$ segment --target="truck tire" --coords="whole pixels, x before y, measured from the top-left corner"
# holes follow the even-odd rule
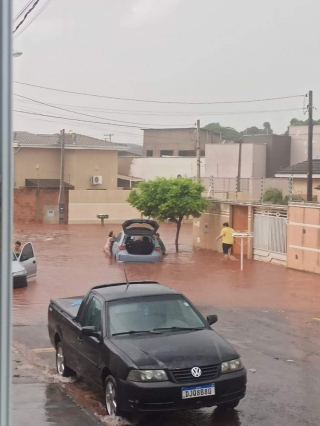
[[[121,416],[122,412],[117,399],[117,384],[113,376],[109,375],[105,380],[104,385],[104,396],[106,411],[108,415],[112,416]]]
[[[57,343],[56,352],[56,366],[58,374],[62,377],[69,377],[75,375],[76,373],[66,365],[66,362],[63,349],[62,342]]]

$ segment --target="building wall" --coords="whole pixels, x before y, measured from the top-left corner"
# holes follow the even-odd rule
[[[287,265],[291,268],[320,274],[320,204],[316,205],[305,204],[304,206],[289,205],[288,230]]]
[[[252,211],[252,206],[242,206],[238,204],[234,204],[224,203],[222,199],[220,202],[211,202],[208,212],[202,214],[200,218],[193,220],[193,246],[199,248],[210,249],[222,253],[222,245],[221,240],[217,241],[215,240],[220,233],[224,222],[229,222],[230,226],[236,231],[247,231],[252,232],[253,228],[253,224],[252,220],[253,216]],[[244,254],[248,259],[252,259],[252,240],[250,237],[245,243]],[[233,253],[239,255],[241,250],[240,247],[240,239],[236,238],[233,248]]]
[[[113,151],[90,149],[65,149],[65,181],[73,185],[77,189],[117,189],[118,162],[117,151]],[[15,156],[15,188],[25,187],[25,179],[60,179],[60,149],[52,148],[31,148],[23,147]],[[90,177],[95,175],[102,176],[103,183],[94,187],[90,183]]]
[[[66,150],[65,169],[65,180],[73,185],[77,189],[84,189],[99,190],[106,189],[111,190],[117,188],[118,160],[117,151],[111,151],[82,149],[80,150]],[[90,178],[95,175],[102,176],[102,185],[92,186],[90,183]]]
[[[236,231],[248,231],[249,225],[248,215],[249,211],[249,206],[233,205],[232,208],[232,228]],[[241,253],[241,248],[238,242],[237,238],[233,247],[233,253],[237,255]],[[247,243],[244,249],[244,254],[248,256],[248,245]]]
[[[98,214],[108,214],[110,218],[105,220],[105,222],[120,223],[129,218],[140,218],[142,214],[126,202],[130,192],[131,191],[121,190],[95,191],[76,190],[70,191],[69,206],[69,224],[96,224],[100,221],[97,217]]]
[[[208,176],[227,178],[236,178],[238,174],[239,148],[239,144],[230,144],[207,145],[205,155],[205,176],[210,177]],[[256,145],[247,143],[242,145],[241,166],[241,178],[265,177],[266,173],[266,145]]]
[[[56,149],[30,148],[26,148],[22,147],[19,151],[15,150],[16,154],[14,157],[15,175],[15,188],[25,187],[25,179],[60,179],[60,150]]]
[[[290,160],[291,140],[290,136],[280,135],[254,135],[250,136],[245,136],[243,139],[244,143],[250,143],[256,145],[266,145],[266,177],[271,178],[280,170],[290,166]]]
[[[196,133],[194,129],[148,129],[144,130],[143,151],[143,156],[147,156],[147,150],[153,150],[153,157],[160,157],[160,150],[172,150],[175,156],[179,156],[179,150],[196,150]],[[204,151],[206,144],[216,144],[221,142],[219,134],[214,133],[202,130],[200,132],[200,142],[201,150]]]
[[[293,181],[293,193],[297,195],[299,195],[304,199],[308,198],[307,197],[307,179],[305,178],[294,178]],[[320,185],[320,179],[313,179],[312,187],[313,189],[313,196],[315,201],[320,201],[320,193],[314,188]]]
[[[170,157],[154,158],[143,157],[139,158],[134,158],[130,168],[130,176],[132,176],[146,180],[152,180],[157,177],[176,178],[179,174],[183,177],[195,177],[197,173],[197,162],[196,158],[180,157]],[[201,176],[204,176],[205,164],[205,159],[201,157]]]
[[[41,223],[54,224],[59,223],[59,208],[58,204],[59,190],[53,189],[36,189],[22,188],[14,190],[14,222],[27,223]],[[69,191],[65,191],[65,216],[66,224],[68,221],[68,213]]]
[[[291,137],[291,153],[290,166],[307,160],[308,138],[308,126],[289,126],[289,134]],[[320,157],[320,125],[316,125],[313,129],[313,158]]]
[[[118,174],[122,175],[129,176],[131,164],[135,157],[131,157],[118,157]]]
[[[231,206],[228,204],[222,202],[220,203],[211,203],[208,213],[203,213],[200,218],[193,219],[193,247],[208,249],[220,252],[222,253],[222,249],[221,240],[217,241],[215,240],[220,233],[224,222],[231,222]]]

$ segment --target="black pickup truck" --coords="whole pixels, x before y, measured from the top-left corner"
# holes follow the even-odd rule
[[[120,415],[125,412],[177,410],[216,406],[222,409],[233,409],[246,394],[246,371],[237,352],[219,335],[209,326],[217,321],[216,315],[209,315],[206,320],[187,298],[175,290],[155,282],[145,281],[104,285],[92,288],[85,297],[76,297],[52,300],[48,312],[48,328],[51,341],[56,350],[56,363],[58,373],[64,377],[77,373],[103,389],[107,413],[111,415]]]

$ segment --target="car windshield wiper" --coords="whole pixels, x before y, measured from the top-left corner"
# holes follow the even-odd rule
[[[134,334],[148,333],[153,334],[161,334],[161,333],[154,330],[144,330],[138,331],[133,330],[124,332],[117,333],[113,333],[112,336],[124,335],[129,334],[129,335]]]
[[[153,331],[161,330],[166,331],[185,331],[183,330],[191,331],[202,330],[206,327],[179,327],[173,326],[175,327],[167,327],[155,328]]]

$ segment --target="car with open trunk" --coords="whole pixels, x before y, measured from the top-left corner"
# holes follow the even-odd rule
[[[158,223],[156,221],[148,219],[131,219],[124,222],[122,225],[123,230],[119,233],[112,247],[112,254],[116,261],[121,262],[129,262],[156,263],[162,261],[162,255],[161,248],[155,235],[159,227]]]

